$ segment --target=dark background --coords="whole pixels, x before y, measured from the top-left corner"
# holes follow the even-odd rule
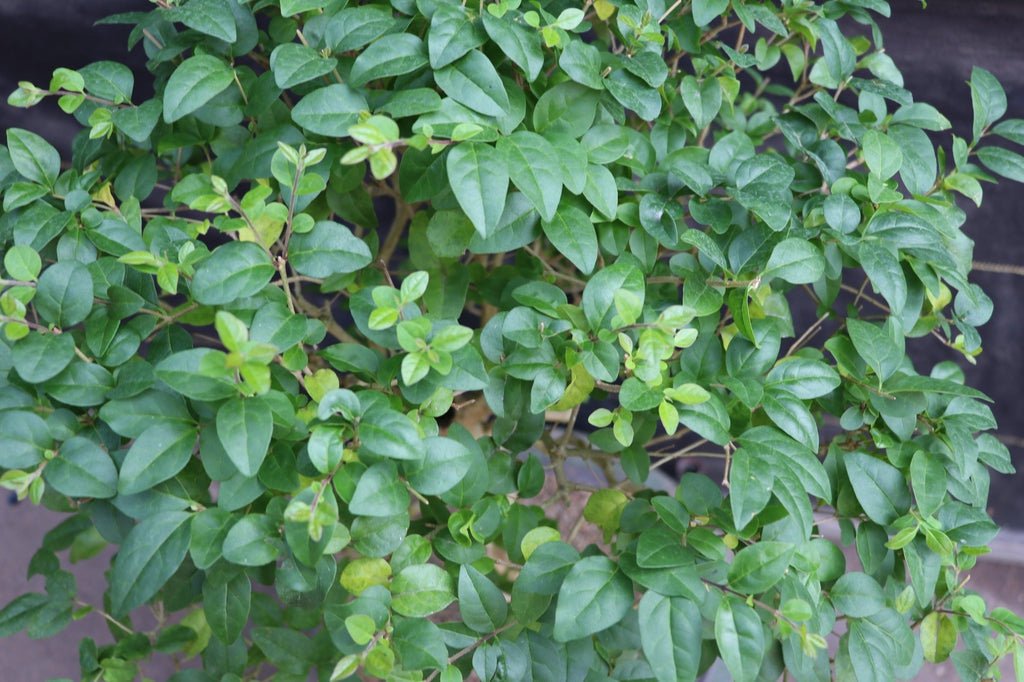
[[[914,93],[916,100],[931,103],[948,116],[961,136],[971,136],[971,102],[966,82],[974,65],[990,69],[1005,86],[1009,100],[1009,116],[1024,117],[1024,4],[1018,0],[930,0],[923,11],[920,0],[893,0],[893,17],[882,22],[886,50],[904,73],[906,87]],[[126,53],[127,27],[91,25],[98,19],[116,12],[152,9],[147,0],[0,0],[0,94],[5,98],[21,79],[46,87],[53,69],[60,66],[75,68],[103,58],[126,62],[136,71],[139,95],[147,94],[142,48]],[[997,305],[994,319],[982,329],[985,345],[976,367],[967,366],[968,382],[993,397],[1002,439],[1010,446],[1018,467],[1024,466],[1024,400],[1018,399],[1024,380],[1024,356],[1018,336],[1023,309],[1016,300],[1024,288],[1024,277],[978,271],[974,277]],[[987,189],[983,206],[977,210],[966,199],[962,203],[970,215],[965,231],[976,241],[975,260],[1024,266],[1024,241],[1019,234],[1024,225],[1024,187],[1008,182]],[[36,131],[66,150],[79,126],[49,101],[26,112],[0,104],[0,130],[16,125]],[[1024,500],[1012,478],[994,474],[990,505],[997,522],[1024,527]],[[923,339],[910,344],[919,372],[926,373],[934,362],[954,356],[933,340]],[[949,134],[942,134],[936,140],[949,149]]]

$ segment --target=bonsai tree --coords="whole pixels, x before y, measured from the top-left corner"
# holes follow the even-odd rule
[[[951,134],[948,119],[905,89],[874,19],[889,12],[885,0],[631,0],[540,1],[153,0],[156,7],[107,20],[132,26],[129,47],[145,51],[156,94],[139,97],[131,70],[113,61],[56,70],[48,86],[22,82],[9,103],[26,108],[51,99],[83,125],[68,159],[32,131],[11,128],[1,151],[0,481],[20,497],[67,514],[28,564],[46,583],[0,610],[0,635],[56,636],[72,619],[90,617],[110,631],[79,646],[83,680],[139,680],[154,655],[183,664],[172,681],[319,680],[693,680],[719,658],[735,680],[904,680],[951,656],[964,680],[994,677],[1004,655],[1024,662],[1024,621],[967,589],[967,574],[998,529],[985,512],[990,470],[1014,471],[983,394],[967,386],[953,361],[916,368],[906,348],[929,336],[973,362],[993,304],[969,278],[972,248],[957,201],[982,201],[981,181],[1024,180],[1024,157],[1002,145],[1024,143],[1024,120],[1003,120],[1007,98],[992,74],[976,68],[969,82],[974,127]],[[80,601],[67,562],[85,561],[109,545],[116,548],[102,604]],[[707,471],[675,477],[674,465],[693,459]]]

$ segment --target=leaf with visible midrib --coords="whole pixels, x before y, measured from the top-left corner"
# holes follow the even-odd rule
[[[526,131],[520,131],[499,140],[497,144],[498,151],[504,158],[507,164],[511,181],[531,202],[544,220],[549,221],[553,219],[558,208],[563,186],[561,165],[556,150],[548,140],[538,134]]]
[[[212,632],[218,639],[226,644],[234,642],[241,633],[248,619],[251,602],[251,582],[244,571],[226,567],[209,573],[203,584],[203,609]]]
[[[633,583],[605,556],[591,556],[576,562],[559,589],[553,634],[556,641],[565,642],[586,637],[606,629],[621,621],[633,604]]]
[[[653,592],[647,592],[639,603],[639,620],[642,649],[658,682],[675,682],[696,679],[701,657],[701,649],[693,644],[701,639],[702,620],[699,608],[690,599],[663,596]]]
[[[118,490],[121,494],[128,495],[142,492],[178,474],[187,464],[195,444],[197,433],[195,428],[188,423],[172,422],[162,422],[150,426],[135,441],[129,450],[121,466]]]
[[[751,682],[757,678],[764,654],[764,635],[763,624],[753,609],[740,601],[730,598],[724,598],[720,603],[715,619],[715,637],[722,659],[733,678],[737,682]]]
[[[457,145],[449,152],[446,164],[448,179],[459,205],[482,237],[486,238],[497,228],[504,209],[509,181],[508,171],[504,160],[495,148],[486,144],[469,142]]]
[[[542,221],[542,228],[545,235],[554,247],[584,274],[591,274],[596,264],[599,251],[596,229],[586,214],[575,206],[562,205],[550,221]]]
[[[115,615],[122,615],[146,602],[156,594],[177,570],[184,558],[189,546],[189,528],[190,512],[171,511],[156,514],[146,518],[129,532],[114,561],[109,583],[111,610]]]
[[[172,123],[200,108],[229,86],[234,80],[234,73],[231,67],[220,59],[210,55],[196,55],[182,62],[168,80],[164,93],[164,118],[167,123]]]
[[[267,453],[272,435],[273,425],[273,415],[269,404],[264,398],[255,397],[251,398],[236,398],[226,403],[218,410],[216,420],[217,435],[231,461],[243,476],[251,477],[257,474]]]
[[[57,456],[49,462],[44,470],[45,481],[56,491],[72,497],[89,497],[99,499],[114,497],[117,493],[118,472],[109,454],[98,445],[84,437],[76,436],[64,442]]]

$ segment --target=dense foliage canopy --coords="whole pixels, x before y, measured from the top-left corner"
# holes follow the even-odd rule
[[[915,369],[907,340],[926,338],[973,362],[992,303],[968,278],[973,252],[957,200],[982,201],[981,181],[1024,179],[1024,120],[1004,120],[1007,96],[990,73],[976,68],[963,94],[973,102],[974,129],[950,134],[948,119],[906,90],[874,20],[889,13],[886,0],[508,0],[462,3],[451,0],[153,0],[154,8],[109,19],[131,27],[130,48],[145,51],[157,94],[146,98],[126,65],[107,61],[55,71],[49,85],[22,83],[9,102],[27,108],[51,98],[84,126],[68,159],[32,131],[11,128],[0,151],[0,466],[3,486],[69,517],[45,537],[28,570],[45,578],[45,591],[26,593],[0,611],[0,635],[56,636],[74,617],[105,618],[110,635],[80,644],[83,680],[138,680],[153,655],[185,662],[174,682],[322,679],[570,681],[693,679],[717,660],[735,680],[912,679],[924,664],[951,657],[964,680],[987,678],[1005,654],[1024,661],[1024,621],[966,589],[967,572],[998,530],[986,513],[990,469],[1013,472],[984,395],[966,386],[955,362]],[[90,559],[115,546],[104,603],[80,601],[67,563]],[[688,457],[709,463],[703,473],[663,476]]]

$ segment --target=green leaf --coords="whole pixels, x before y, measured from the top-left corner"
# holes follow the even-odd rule
[[[235,241],[217,247],[209,257],[199,263],[191,284],[192,294],[197,301],[205,305],[224,305],[257,293],[269,282],[275,270],[266,251],[255,243]]]
[[[973,117],[973,140],[979,139],[983,131],[1004,115],[1007,109],[1007,99],[1004,89],[995,77],[988,71],[979,67],[974,67],[971,74],[970,85],[972,99]]]
[[[894,315],[901,315],[906,304],[907,298],[907,282],[896,251],[892,246],[875,240],[862,240],[858,252],[861,264],[873,287],[886,301]]]
[[[358,432],[361,450],[376,456],[399,460],[410,460],[417,461],[423,459],[422,445],[418,430],[408,417],[403,414],[390,410],[375,410],[364,416],[360,422]]]
[[[854,618],[862,618],[872,616],[877,613],[885,607],[885,597],[879,584],[871,577],[861,572],[850,572],[840,577],[829,591],[829,596],[833,604],[839,612]]]
[[[403,668],[410,670],[420,670],[434,668],[443,669],[447,664],[448,654],[444,639],[443,631],[431,621],[423,619],[401,619],[394,628],[391,640]]]
[[[612,218],[616,215],[618,206],[618,189],[613,175],[605,166],[590,164],[587,169],[586,181],[583,191],[584,196],[605,218]]]
[[[856,498],[869,518],[882,525],[888,525],[904,514],[910,508],[910,494],[903,474],[893,466],[875,457],[859,452],[848,452],[842,458]]]
[[[724,13],[728,6],[729,0],[693,0],[691,7],[694,23],[699,27],[704,27]]]
[[[898,144],[886,134],[875,130],[869,130],[863,135],[862,146],[865,160],[869,169],[883,180],[888,179],[900,171],[903,163],[903,155]]]
[[[370,467],[361,475],[349,504],[349,511],[353,514],[361,516],[387,517],[405,512],[409,506],[409,495],[399,478],[394,462],[378,462]]]
[[[224,559],[232,563],[247,566],[262,566],[273,562],[279,552],[279,532],[276,523],[267,515],[250,513],[237,521],[230,529],[225,537],[222,548]]]
[[[511,181],[530,201],[545,221],[552,221],[558,208],[562,192],[562,168],[557,151],[549,141],[538,134],[526,131],[518,131],[509,136],[503,137],[497,142],[497,150],[502,156],[508,169]]]
[[[250,477],[257,475],[267,454],[271,440],[273,427],[273,416],[269,402],[260,396],[249,398],[235,398],[225,403],[218,409],[216,417],[216,427],[217,437],[229,459],[243,476]]]
[[[573,80],[591,89],[600,90],[604,89],[603,81],[601,75],[601,54],[598,48],[581,40],[570,40],[565,46],[558,60],[558,65]]]
[[[764,273],[765,277],[769,275],[780,278],[792,284],[808,284],[816,282],[823,276],[826,262],[817,247],[807,240],[796,238],[789,238],[778,243],[773,249]]]
[[[443,569],[433,564],[421,564],[406,567],[394,579],[391,586],[392,598],[392,609],[402,615],[415,618],[423,618],[438,612],[455,600],[451,578]]]
[[[856,351],[876,374],[880,384],[893,375],[902,363],[904,358],[904,339],[893,324],[891,317],[888,325],[883,327],[864,321],[853,319],[847,320],[847,328]]]
[[[817,452],[819,448],[819,432],[817,423],[813,415],[804,402],[786,391],[773,389],[765,391],[763,398],[762,405],[768,417],[785,433],[796,441],[807,445],[812,451]]]
[[[73,326],[83,321],[91,312],[93,304],[93,281],[87,267],[76,261],[61,261],[44,270],[37,285],[34,303],[38,312],[45,322],[64,328]]]
[[[183,23],[187,26],[200,32],[231,44],[237,40],[237,33],[235,19],[228,0],[190,0],[188,3],[175,9],[171,14],[175,20]]]
[[[301,98],[291,112],[292,121],[309,132],[330,137],[346,137],[351,126],[358,122],[360,112],[369,109],[366,99],[362,94],[343,84],[332,84],[313,91]]]
[[[692,645],[701,638],[702,620],[698,606],[688,599],[664,596],[648,591],[640,601],[638,613],[642,649],[657,682],[670,682],[696,680],[701,656],[700,648]]]
[[[196,429],[192,425],[172,422],[156,423],[149,427],[134,441],[121,466],[118,490],[121,494],[128,495],[138,493],[149,489],[156,485],[177,475],[187,464],[192,455],[197,435]]]
[[[917,195],[926,194],[934,184],[937,176],[937,163],[935,149],[926,133],[919,129],[908,126],[896,125],[890,127],[889,134],[890,138],[895,141],[900,148],[903,156],[903,163],[900,170],[900,176],[906,186],[911,193]]]
[[[721,599],[715,617],[715,637],[721,657],[733,679],[737,682],[752,682],[757,679],[765,652],[764,629],[763,624],[754,609],[739,600],[730,597]]]
[[[483,25],[489,37],[523,72],[528,82],[532,82],[537,79],[544,65],[544,57],[539,33],[520,23],[513,13],[507,13],[502,19],[484,11],[481,15]]]
[[[945,613],[933,612],[925,616],[920,625],[920,631],[921,643],[925,660],[934,663],[940,663],[946,660],[952,652],[956,645],[958,636],[956,625]]]
[[[370,250],[364,241],[354,236],[347,226],[332,221],[326,220],[315,223],[313,229],[308,232],[293,235],[288,248],[289,260],[297,272],[311,277],[326,278],[333,275],[353,273],[369,265],[372,258]]]
[[[117,493],[118,472],[109,454],[94,442],[83,437],[75,436],[65,441],[60,448],[58,456],[48,462],[44,474],[47,484],[59,493],[72,497],[104,499],[114,497]]]
[[[939,458],[920,449],[912,458],[910,470],[912,487],[919,511],[926,516],[933,516],[945,499],[948,483],[945,465]]]
[[[424,439],[422,446],[424,453],[423,459],[420,463],[413,462],[405,467],[406,475],[411,486],[423,495],[440,495],[448,491],[464,479],[471,469],[473,458],[470,450],[454,439],[434,436]]]
[[[461,617],[466,626],[479,633],[486,634],[493,632],[504,624],[508,615],[508,607],[503,592],[484,575],[471,566],[463,565],[460,569],[458,584],[458,602]]]
[[[498,226],[505,208],[505,199],[508,191],[509,175],[503,156],[491,145],[471,142],[464,142],[453,147],[447,156],[447,176],[453,192],[460,206],[481,237],[485,238],[494,233]]]
[[[454,100],[473,110],[486,116],[500,117],[506,114],[510,106],[507,94],[500,77],[489,59],[479,50],[472,50],[467,54],[452,64],[435,72],[434,77],[439,88]]]
[[[7,146],[11,162],[20,175],[26,179],[52,188],[57,179],[60,172],[60,157],[56,149],[39,135],[20,128],[8,128],[7,133]]]
[[[291,673],[296,677],[304,677],[316,656],[316,649],[312,641],[300,632],[290,627],[257,627],[252,630],[252,640],[274,666],[286,673]],[[276,677],[284,677],[279,672]]]
[[[428,65],[428,58],[422,40],[415,35],[406,33],[396,33],[382,37],[367,48],[358,56],[352,66],[349,76],[349,84],[354,87],[360,87],[372,81],[414,72]]]
[[[729,432],[731,419],[720,397],[712,393],[708,400],[702,403],[694,405],[678,405],[679,418],[681,423],[701,436],[717,444],[724,445],[732,439]]]
[[[464,7],[439,3],[430,20],[430,27],[427,40],[428,51],[431,68],[438,70],[454,62],[484,42],[483,34],[471,20]]]
[[[204,613],[213,635],[226,644],[234,642],[240,635],[249,618],[252,591],[250,580],[244,571],[226,567],[210,571],[202,585]]]
[[[852,74],[856,66],[856,55],[853,48],[843,35],[837,23],[831,19],[819,18],[816,23],[827,70],[832,82],[837,86]]]
[[[1018,153],[1009,150],[996,147],[985,147],[978,150],[978,159],[990,170],[1008,179],[1018,182],[1024,182],[1024,156]]]
[[[184,559],[189,546],[190,513],[179,511],[157,512],[144,519],[130,531],[122,544],[113,562],[110,580],[109,594],[112,614],[121,616],[150,600],[165,584],[177,570]]]
[[[337,65],[337,60],[333,58],[324,58],[315,50],[311,47],[294,43],[286,43],[277,46],[271,54],[270,64],[277,86],[282,89],[288,89],[300,84],[313,80],[330,73]]]
[[[137,107],[127,107],[114,110],[111,114],[111,119],[114,125],[122,132],[135,142],[142,144],[148,141],[160,118],[162,109],[162,102],[154,99],[143,103]]]
[[[722,104],[722,90],[716,78],[706,78],[703,82],[699,82],[692,76],[686,76],[681,80],[680,87],[684,105],[692,117],[697,130],[702,130],[710,124],[718,114]]]
[[[280,4],[282,16],[289,17],[301,13],[313,10],[321,9],[327,4],[327,0],[281,0]]]
[[[7,469],[25,469],[33,467],[43,460],[44,451],[50,448],[52,441],[46,422],[32,412],[11,410],[0,412],[0,467]]]
[[[581,210],[570,204],[564,204],[559,207],[550,221],[542,221],[542,228],[546,237],[555,248],[578,269],[585,274],[593,272],[597,259],[599,249],[596,231],[588,216]]]
[[[737,552],[729,569],[728,575],[729,585],[734,589],[745,594],[760,594],[772,588],[784,575],[795,550],[794,546],[789,543],[772,541],[761,541],[744,548]]]
[[[605,556],[590,556],[577,561],[566,576],[559,590],[558,595],[553,636],[557,642],[566,642],[586,637],[606,629],[620,622],[633,605],[633,589],[631,581]]]
[[[191,57],[179,64],[168,80],[164,90],[163,111],[164,120],[168,123],[172,123],[195,111],[209,102],[233,83],[235,78],[233,69],[221,59],[212,55],[200,54]]]
[[[813,399],[829,394],[840,385],[841,381],[839,374],[835,369],[820,361],[799,357],[789,357],[778,363],[769,373],[766,382],[784,389],[801,399]]]
[[[57,375],[69,365],[75,356],[75,345],[73,337],[69,334],[54,334],[32,333],[17,342],[11,352],[11,357],[15,369],[20,377],[30,383],[42,383]]]

